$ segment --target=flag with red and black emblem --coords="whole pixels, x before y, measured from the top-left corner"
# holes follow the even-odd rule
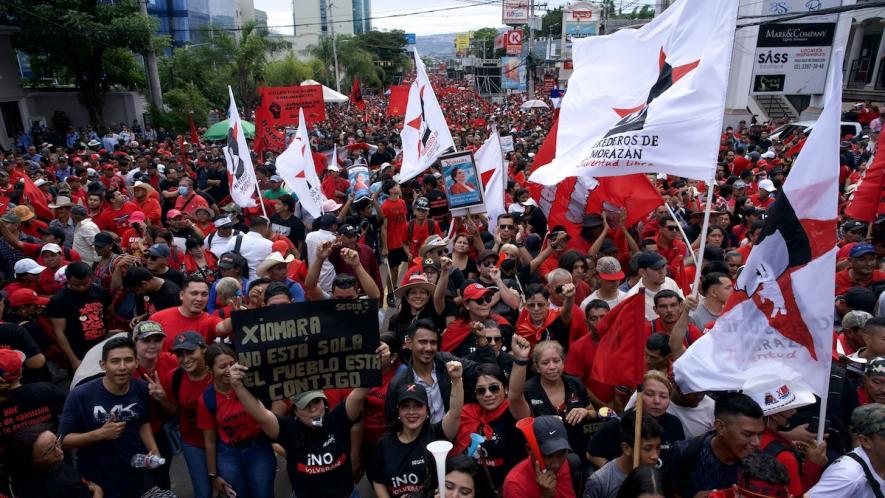
[[[836,252],[836,230],[838,201],[841,71],[844,49],[835,50],[828,82],[825,108],[777,196],[775,202],[769,206],[765,225],[737,279],[734,292],[711,330],[687,349],[674,365],[677,381],[684,392],[739,389],[747,378],[775,372],[784,380],[804,385],[820,396],[827,392],[832,356]]]
[[[354,79],[353,87],[350,96],[350,100],[353,105],[363,111],[365,111],[366,105],[360,88],[359,79]]]
[[[574,70],[561,103],[555,160],[533,172],[530,181],[553,187],[569,177],[584,178],[649,173],[664,173],[708,181],[714,177],[719,146],[738,5],[734,0],[680,0],[640,29],[618,31],[611,35],[586,37],[575,41],[573,51]]]

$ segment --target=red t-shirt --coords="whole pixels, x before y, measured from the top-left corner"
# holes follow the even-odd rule
[[[248,414],[234,391],[224,394],[215,391],[216,411],[214,415],[206,408],[203,392],[198,396],[197,417],[197,427],[201,430],[215,430],[217,435],[225,444],[232,445],[246,441],[259,435],[261,431],[259,424]]]
[[[823,467],[807,459],[803,460],[801,467],[794,453],[790,451],[783,451],[776,455],[776,460],[785,466],[789,477],[788,492],[793,496],[803,496],[819,479],[823,471]],[[787,448],[792,447],[793,443],[782,436],[772,429],[766,429],[762,434],[760,440],[760,449],[764,450],[772,441],[777,441]]]
[[[202,432],[198,425],[198,405],[203,393],[212,382],[212,377],[208,372],[201,380],[192,380],[186,373],[182,373],[180,388],[176,399],[172,386],[172,382],[175,370],[172,370],[160,381],[170,400],[177,404],[179,408],[179,424],[182,440],[192,446],[204,448],[204,441]]]
[[[122,205],[120,209],[114,210],[110,204],[104,206],[99,215],[92,219],[100,229],[104,231],[110,231],[115,233],[120,236],[129,228],[128,219],[130,214],[138,210],[138,207],[133,203],[127,202]]]
[[[394,200],[389,198],[384,201],[381,207],[384,216],[387,222],[387,246],[388,250],[393,250],[402,247],[407,241],[408,236],[407,209],[405,201],[401,199]]]
[[[44,230],[48,228],[48,224],[36,218],[32,218],[30,221],[20,224],[20,231],[35,238],[40,239],[42,238],[41,230]]]
[[[208,344],[214,341],[216,336],[215,331],[217,326],[222,320],[221,318],[211,315],[204,311],[200,315],[191,318],[183,316],[178,307],[171,307],[155,313],[151,316],[151,320],[160,323],[167,335],[163,345],[163,351],[170,351],[175,337],[186,331],[196,331],[203,337]]]
[[[672,328],[663,323],[659,317],[652,322],[646,321],[645,326],[646,330],[648,336],[653,332],[662,333],[669,336]],[[701,338],[703,334],[693,323],[689,322],[687,326],[687,331],[683,341],[683,343],[686,348]]]
[[[614,398],[615,390],[615,386],[601,383],[591,378],[592,367],[598,348],[598,343],[594,342],[591,335],[588,334],[572,343],[565,362],[565,372],[580,378],[584,384],[597,398],[605,403],[611,402]]]
[[[868,287],[870,283],[885,279],[885,271],[881,270],[874,270],[871,279],[865,284],[855,282],[849,274],[849,269],[847,269],[836,273],[836,295],[843,295],[850,287]]]
[[[143,237],[133,228],[127,228],[122,234],[120,240],[120,247],[125,251],[137,256],[141,256],[141,246],[143,246]]]
[[[150,224],[160,226],[162,225],[161,214],[161,206],[157,199],[148,196],[143,203],[134,202],[138,208],[138,210],[144,213],[147,220]]]
[[[195,211],[201,207],[208,208],[208,203],[203,197],[194,193],[190,199],[180,196],[176,199],[175,208],[179,210],[187,216],[194,217]]]
[[[759,193],[750,196],[749,198],[753,205],[763,209],[767,209],[775,200],[773,195],[769,195],[764,201],[759,198]]]
[[[539,487],[536,481],[534,466],[530,458],[526,458],[519,463],[508,473],[503,486],[503,498],[540,498],[541,496]],[[575,498],[575,493],[572,484],[571,473],[568,461],[565,460],[556,476],[556,498]]]
[[[165,352],[161,352],[158,358],[156,367],[154,371],[146,371],[139,365],[133,372],[133,379],[139,379],[148,382],[150,376],[156,373],[162,384],[162,379],[178,366],[177,360],[173,354]],[[157,402],[151,396],[149,409],[150,417],[150,422],[152,430],[155,434],[159,432],[162,427],[164,420],[160,412],[160,408]],[[167,389],[167,394],[172,392]]]
[[[409,224],[412,228],[412,232],[410,238],[410,253],[413,255],[419,255],[419,250],[426,238],[433,234],[442,236],[438,224],[428,217],[423,224],[419,224],[416,219],[406,224],[408,228]]]

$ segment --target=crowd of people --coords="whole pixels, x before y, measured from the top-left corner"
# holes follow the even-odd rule
[[[530,194],[527,178],[554,118],[550,110],[521,111],[519,95],[495,106],[439,77],[434,82],[457,149],[477,150],[493,126],[515,140],[507,156],[506,212],[491,221],[481,214],[451,216],[440,169],[432,167],[414,180],[399,183],[401,117],[386,117],[384,96],[366,95],[367,111],[329,105],[326,119],[309,130],[325,198],[322,216],[311,217],[275,172],[273,151],[254,158],[263,205],[243,208],[232,202],[222,143],[192,143],[137,123],[112,126],[100,136],[89,129],[24,133],[0,163],[0,414],[0,496],[28,498],[169,496],[173,487],[197,496],[271,498],[278,464],[284,467],[294,496],[359,496],[358,483],[366,479],[376,497],[432,496],[439,483],[427,443],[448,439],[454,446],[445,463],[445,496],[637,498],[672,497],[881,497],[885,463],[885,231],[857,220],[840,218],[838,270],[834,305],[832,378],[825,420],[819,420],[819,400],[802,386],[776,376],[749,379],[741,392],[682,392],[674,380],[672,362],[712,327],[724,308],[806,135],[770,137],[775,123],[742,123],[723,132],[716,184],[650,175],[663,203],[649,213],[627,213],[622,205],[586,213],[578,227],[549,226],[544,211]],[[247,373],[231,343],[231,312],[325,299],[370,299],[379,302],[381,386],[310,391],[265,406],[243,383]],[[593,364],[610,360],[598,352],[604,316],[629,296],[645,293],[645,371],[642,387],[601,384],[593,375]],[[865,105],[864,135],[842,137],[840,205],[844,205],[871,161],[881,123],[876,107]],[[701,267],[697,269],[705,188],[713,188],[714,202]],[[372,174],[368,191],[355,192],[346,173],[351,166],[367,166]],[[178,457],[186,463],[189,482],[170,482],[170,465]],[[819,445],[814,436],[823,422],[827,438]]]

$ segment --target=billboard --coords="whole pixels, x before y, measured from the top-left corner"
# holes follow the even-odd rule
[[[521,30],[510,30],[506,32],[506,55],[517,55],[521,54],[522,50],[522,34],[523,34]]]
[[[513,90],[519,92],[526,92],[526,67],[521,57],[501,57],[502,69],[502,87],[506,90]]]
[[[529,18],[529,0],[503,0],[502,11],[502,23],[508,25],[522,25],[527,23]]]
[[[599,24],[601,20],[602,9],[593,4],[585,2],[577,2],[567,6],[563,11],[562,18],[562,36],[563,58],[571,58],[573,41],[578,39],[590,36],[596,36],[599,32]]]
[[[457,55],[463,55],[467,54],[469,50],[471,33],[467,32],[468,33],[457,33],[455,36],[455,49]]]
[[[824,93],[831,50],[835,33],[836,23],[774,23],[760,25],[754,57],[753,75],[751,90],[751,94],[819,95]]]
[[[415,45],[416,43],[416,34],[414,33],[407,33],[405,34],[406,44],[409,45]]]

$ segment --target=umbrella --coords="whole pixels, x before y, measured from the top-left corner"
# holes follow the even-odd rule
[[[529,100],[523,103],[519,108],[525,110],[535,108],[540,108],[549,109],[549,106],[544,102],[540,100],[534,99],[533,100]]]
[[[227,137],[229,125],[228,120],[223,120],[213,125],[207,130],[203,136],[204,139],[211,140],[221,140]],[[243,125],[243,128],[247,137],[253,138],[255,133],[255,125],[246,121],[241,121]]]

